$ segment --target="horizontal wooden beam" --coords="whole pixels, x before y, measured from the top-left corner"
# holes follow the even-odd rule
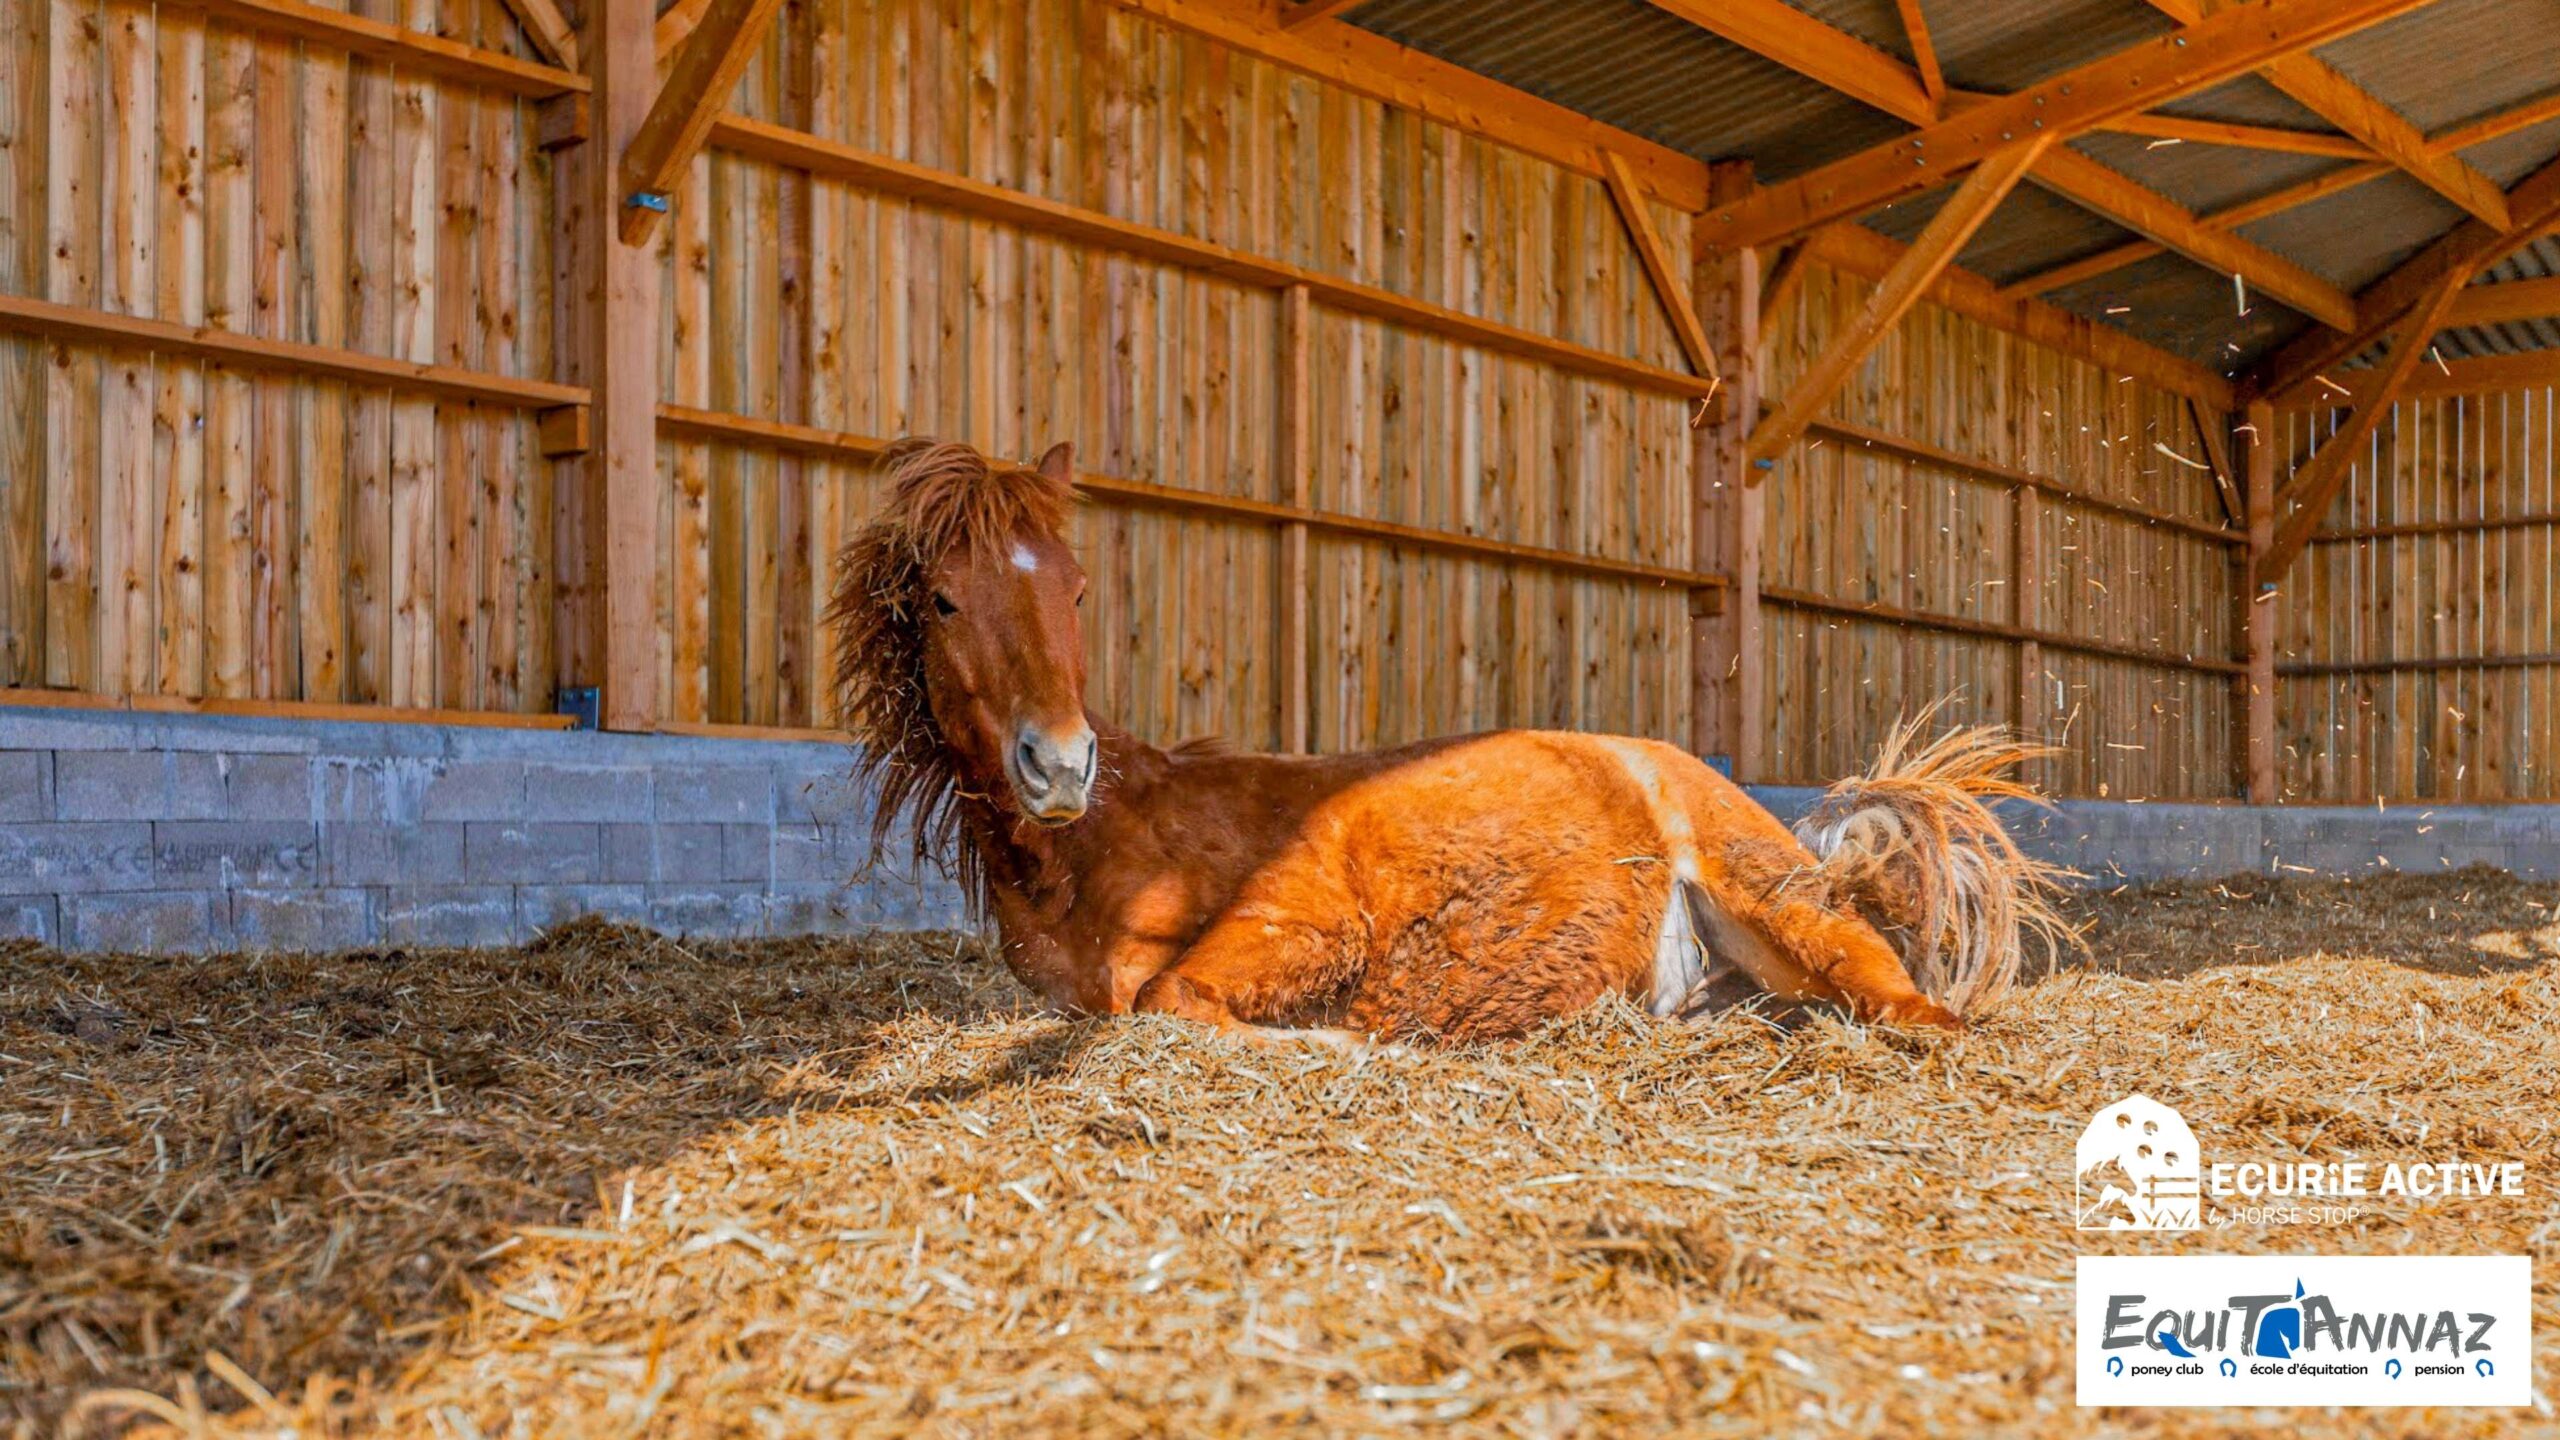
[[[1724,576],[1558,550],[1344,514],[1088,473],[1076,476],[1079,489],[1098,499],[1146,508],[1216,516],[1254,523],[1303,524],[1311,531],[1689,592],[1721,592],[1728,583]],[[854,463],[873,463],[891,442],[887,439],[674,405],[662,405],[658,412],[661,437],[770,448]]]
[[[241,717],[521,729],[569,730],[577,725],[569,715],[370,705],[349,703],[143,694],[111,695],[72,690],[0,687],[0,707],[19,707],[236,716]]]
[[[2275,668],[2279,675],[2295,677],[2339,676],[2370,673],[2415,672],[2474,669],[2501,669],[2560,666],[2560,653],[2526,653],[2499,655],[2467,655],[2319,662],[2280,663]]]
[[[2560,277],[2469,286],[2457,296],[2447,323],[2454,326],[2484,325],[2543,319],[2560,318]]]
[[[2004,147],[2038,134],[2066,138],[2236,78],[2283,54],[2324,44],[2419,8],[2428,0],[2249,0],[2210,18],[2057,75],[2024,90],[1967,108],[1922,129],[1707,211],[1702,221],[1715,244],[1758,246],[1944,186]]]
[[[2145,113],[2120,118],[2100,128],[2111,133],[2265,151],[2360,160],[2372,160],[2372,150],[2353,136],[2197,119],[2154,113]]]
[[[2399,392],[2401,399],[2446,399],[2560,385],[2560,350],[2539,350],[2450,361],[2426,361],[2410,376]],[[2306,389],[2283,408],[2329,410],[2352,407],[2369,394],[2375,373],[2370,369],[2340,372],[2325,383]]]
[[[164,0],[165,4],[205,15],[208,19],[340,50],[355,56],[456,81],[533,98],[587,92],[592,88],[587,77],[574,71],[520,59],[420,31],[297,0]]]
[[[2185,670],[2218,674],[2244,673],[2246,666],[2237,661],[2193,656],[2161,648],[2125,644],[1996,622],[1918,611],[1876,602],[1848,600],[1811,592],[1763,586],[1761,593],[1763,603],[1891,625],[2039,645],[2046,648]]]
[[[1269,0],[1109,0],[1120,7],[1471,134],[1477,135],[1596,179],[1601,176],[1600,151],[1615,151],[1629,162],[1649,192],[1682,210],[1696,212],[1707,203],[1706,163],[1472,71],[1339,21],[1317,21],[1283,29]]]
[[[2314,533],[2310,542],[2316,546],[2395,539],[2490,533],[2508,530],[2560,526],[2560,512],[2528,512],[2511,515],[2362,526]]]
[[[1953,265],[1940,275],[1926,296],[1931,301],[1994,328],[2103,368],[2195,398],[2217,409],[2232,409],[2233,387],[2223,376],[2117,330],[2028,297],[2004,296],[1992,282]],[[1843,224],[1821,230],[1806,241],[1815,262],[1872,280],[1885,274],[1906,247],[1861,225]]]
[[[2358,318],[2354,296],[2296,263],[2221,228],[2207,225],[2183,206],[2075,150],[2058,146],[2040,160],[2031,176],[2036,183],[2222,274],[2239,274],[2248,285],[2335,330],[2353,329]]]
[[[581,387],[402,360],[338,348],[248,336],[229,331],[123,315],[11,295],[0,295],[0,329],[38,334],[73,343],[145,350],[200,359],[217,365],[331,379],[466,402],[537,411],[589,404],[591,394]]]
[[[2052,479],[1865,426],[1832,419],[1819,419],[1808,426],[1808,433],[1864,450],[1870,450],[2012,488],[2028,488],[2070,504],[2148,525],[2176,530],[2201,540],[2228,546],[2246,545],[2245,532],[2090,493]]]
[[[1936,120],[1939,106],[1917,69],[1780,0],[1649,0],[1655,7],[1876,109],[1917,125]]]
[[[1332,308],[1644,390],[1696,399],[1714,394],[1714,380],[1593,349],[1203,240],[869,152],[780,126],[728,114],[714,123],[710,143],[722,149],[1029,230],[1274,290],[1304,284],[1315,301]]]

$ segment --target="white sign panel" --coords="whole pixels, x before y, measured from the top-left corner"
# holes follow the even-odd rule
[[[2075,1340],[2078,1402],[2083,1405],[2194,1406],[2518,1406],[2531,1404],[2531,1260],[2521,1256],[2121,1256],[2078,1257]]]

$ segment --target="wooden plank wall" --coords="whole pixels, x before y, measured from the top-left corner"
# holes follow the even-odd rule
[[[815,0],[787,16],[736,98],[741,112],[873,151],[1237,248],[1676,369],[1677,346],[1602,184],[1105,6],[1074,0]],[[673,403],[875,435],[940,434],[1020,458],[1069,438],[1089,471],[1274,502],[1281,302],[1275,292],[1098,251],[719,152],[701,162],[670,229],[667,397]],[[1311,338],[1313,507],[1588,554],[1677,566],[1688,557],[1684,404],[1318,306]],[[1687,714],[1686,597],[1674,590],[1318,534],[1311,538],[1311,706],[1315,749],[1341,749],[1506,724],[1555,725],[1681,738]],[[814,625],[828,555],[866,514],[877,483],[863,470],[728,443],[664,442],[669,489],[668,694],[677,721],[817,724],[825,641]],[[1091,503],[1075,537],[1094,578],[1088,613],[1094,705],[1153,739],[1215,733],[1257,747],[1277,741],[1278,528]],[[1687,217],[1657,209],[1664,234],[1685,248]]]
[[[549,711],[554,683],[551,480],[528,413],[437,402],[360,386],[6,333],[0,349],[0,683],[103,692]],[[533,144],[531,107],[517,100],[132,0],[15,0],[0,9],[0,293],[514,376],[554,375],[549,158]],[[355,13],[530,57],[499,0],[350,0]]]
[[[2231,549],[2200,536],[2041,493],[2033,504],[2031,613],[2015,613],[2017,487],[1952,467],[1894,456],[1818,431],[1780,464],[1771,481],[1763,581],[1768,588],[2081,637],[2180,656],[2230,658]],[[1943,698],[1948,722],[2019,722],[2028,733],[2063,749],[2038,777],[2061,794],[2123,797],[2228,797],[2232,792],[2230,680],[2221,674],[2043,646],[2031,666],[2032,693],[2018,697],[2018,640],[1925,630],[1777,604],[1765,609],[1769,780],[1820,783],[1864,764],[1896,718]],[[2208,459],[2185,398],[1923,304],[1880,346],[1831,404],[1827,416],[2115,500],[2210,524],[2224,519],[2210,473],[2179,462]],[[1765,332],[1767,391],[1779,394],[1856,312],[1870,283],[1817,266]]]
[[[2491,394],[2405,399],[2377,430],[2322,525],[2279,600],[2279,764],[2284,791],[2293,799],[2484,801],[2560,797],[2560,537],[2553,524],[2531,518],[2560,516],[2559,388],[2545,386]],[[2337,422],[2329,411],[2286,411],[2282,454],[2301,459]],[[2310,674],[2284,667],[2361,666],[2400,661],[2399,667]]]

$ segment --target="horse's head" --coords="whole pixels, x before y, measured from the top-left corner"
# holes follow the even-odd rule
[[[1073,822],[1090,804],[1098,761],[1097,737],[1082,707],[1085,672],[1079,612],[1086,577],[1061,535],[1071,496],[1072,447],[1057,444],[1033,467],[994,465],[966,445],[904,440],[886,453],[891,494],[841,555],[829,617],[838,634],[837,697],[841,721],[865,750],[861,768],[881,785],[876,840],[902,815],[915,820],[919,848],[949,849],[950,800],[959,788],[972,785],[1003,809],[1044,825]]]

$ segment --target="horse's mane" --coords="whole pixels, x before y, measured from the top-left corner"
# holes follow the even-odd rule
[[[1062,528],[1074,495],[1069,484],[1027,467],[994,465],[968,445],[907,438],[888,447],[881,457],[890,489],[885,503],[840,552],[826,618],[838,641],[833,686],[839,721],[858,748],[854,775],[875,789],[867,864],[876,866],[904,832],[919,873],[928,861],[955,877],[974,905],[984,898],[982,861],[959,836],[960,775],[927,704],[924,632],[934,571],[954,548],[965,544],[981,554],[1004,546],[1024,527],[1053,532]]]

